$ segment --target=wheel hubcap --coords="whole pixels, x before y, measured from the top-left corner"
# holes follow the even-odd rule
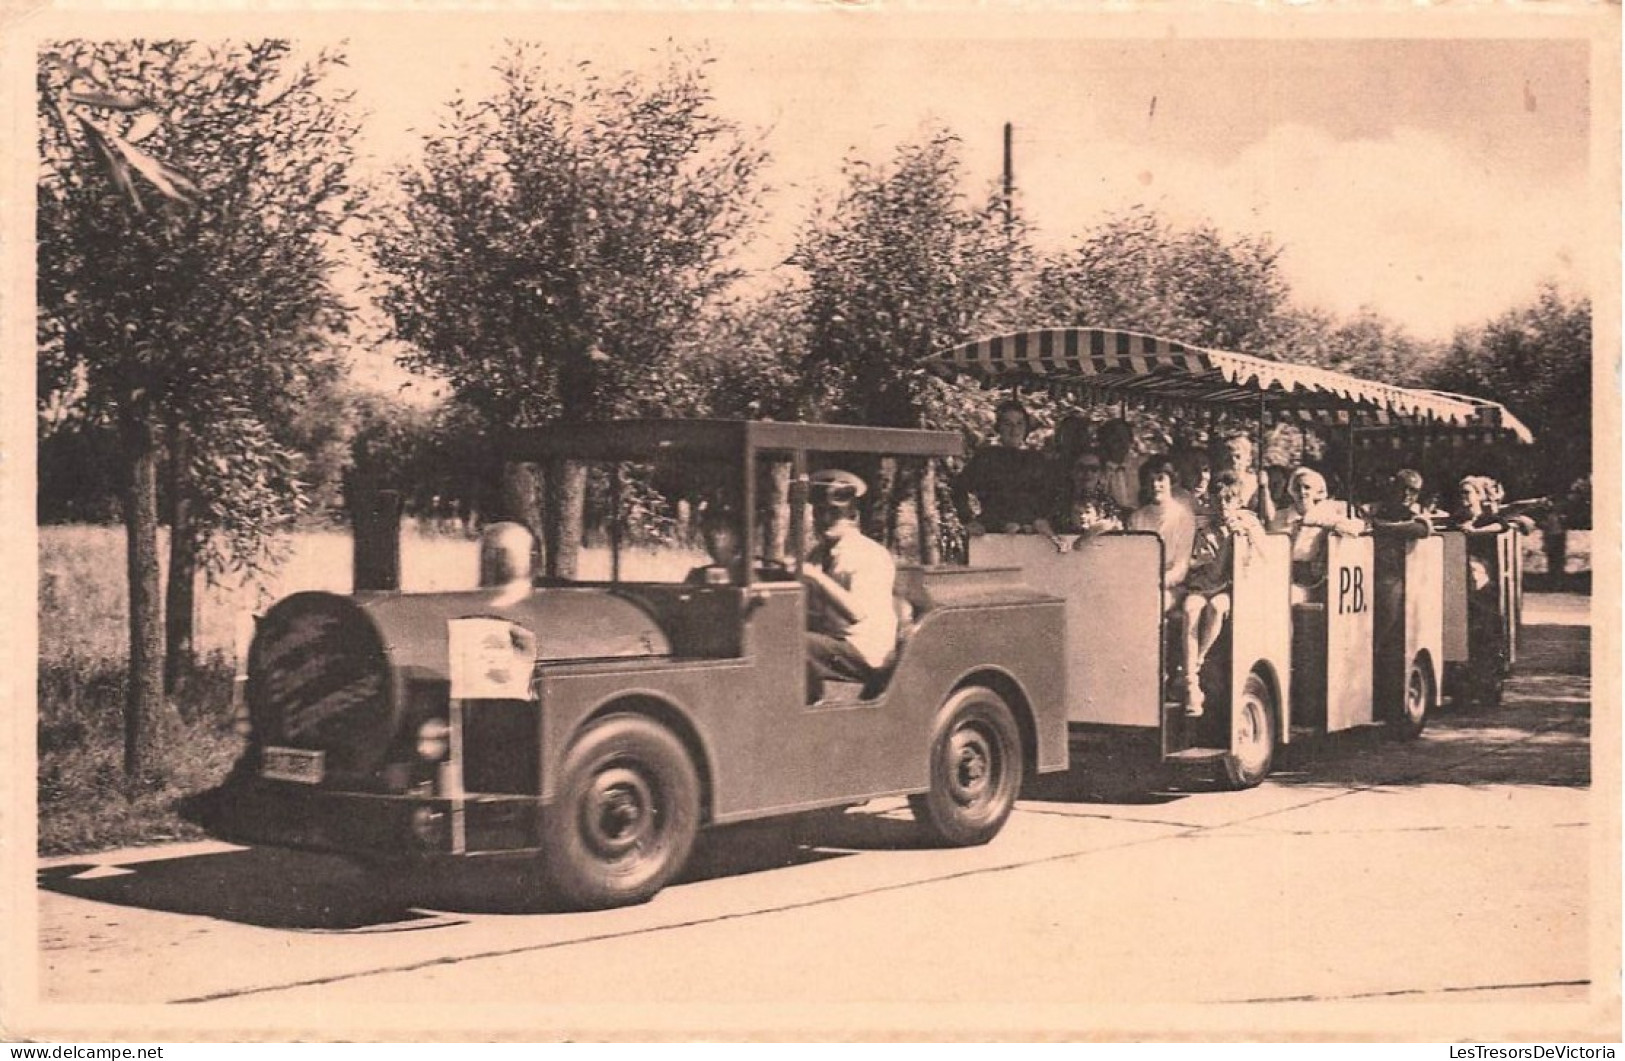
[[[1413,670],[1407,683],[1406,710],[1407,716],[1414,721],[1422,718],[1426,705],[1426,696],[1424,679],[1420,671]]]
[[[973,803],[984,797],[990,785],[993,768],[993,753],[984,737],[974,729],[965,728],[954,732],[950,749],[950,787],[955,800],[964,806]]]
[[[637,849],[648,840],[655,827],[654,798],[646,779],[634,770],[619,767],[605,770],[595,777],[588,799],[584,803],[582,817],[583,833],[589,845],[602,857],[619,857]]]
[[[1250,695],[1243,699],[1240,722],[1237,731],[1237,758],[1250,772],[1259,768],[1266,758],[1264,713],[1265,709],[1257,699]]]

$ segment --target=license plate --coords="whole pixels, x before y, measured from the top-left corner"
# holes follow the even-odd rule
[[[324,753],[319,750],[273,747],[263,749],[261,772],[263,778],[310,784],[320,783],[324,775]]]

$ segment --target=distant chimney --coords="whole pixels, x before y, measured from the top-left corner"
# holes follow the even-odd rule
[[[397,491],[362,488],[354,491],[348,502],[352,520],[353,546],[353,590],[358,592],[367,590],[396,591],[400,590],[402,497]]]

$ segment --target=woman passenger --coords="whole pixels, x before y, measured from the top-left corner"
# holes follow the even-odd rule
[[[1175,471],[1166,457],[1153,456],[1140,465],[1139,476],[1142,504],[1129,518],[1128,530],[1155,532],[1162,538],[1164,549],[1164,611],[1175,611],[1183,594],[1183,586],[1188,573],[1196,532],[1195,518],[1191,507],[1174,495]]]
[[[953,485],[953,502],[967,533],[974,536],[986,533],[1023,533],[1045,515],[1051,501],[1044,496],[1049,464],[1043,453],[1025,447],[1031,424],[1025,407],[1012,399],[1001,404],[996,411],[997,444],[978,448]]]
[[[1308,467],[1300,467],[1293,472],[1288,485],[1290,507],[1281,510],[1268,525],[1272,532],[1286,531],[1292,535],[1292,604],[1323,601],[1326,573],[1324,539],[1328,530],[1340,536],[1354,536],[1365,530],[1365,522],[1347,516],[1343,502],[1329,497],[1324,476]]]

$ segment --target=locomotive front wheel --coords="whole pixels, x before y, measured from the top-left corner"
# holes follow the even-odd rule
[[[926,793],[909,797],[912,814],[934,841],[950,846],[973,846],[988,842],[1000,831],[1012,810],[1022,782],[1023,764],[1019,731],[1007,703],[997,693],[985,687],[973,686],[958,690],[939,710],[930,748],[931,787]]]
[[[1412,661],[1406,676],[1402,702],[1390,726],[1390,731],[1397,739],[1410,740],[1417,738],[1425,727],[1428,716],[1434,705],[1433,683],[1427,668],[1419,657]]]
[[[618,715],[594,723],[574,743],[563,762],[558,802],[544,815],[544,872],[551,892],[570,906],[592,909],[646,902],[664,887],[685,864],[697,833],[700,813],[699,780],[685,747],[667,728],[640,716]]]
[[[1233,750],[1223,758],[1225,779],[1231,789],[1243,789],[1258,786],[1268,775],[1272,767],[1275,747],[1275,707],[1273,695],[1267,682],[1257,672],[1250,672],[1234,705],[1235,717]]]

